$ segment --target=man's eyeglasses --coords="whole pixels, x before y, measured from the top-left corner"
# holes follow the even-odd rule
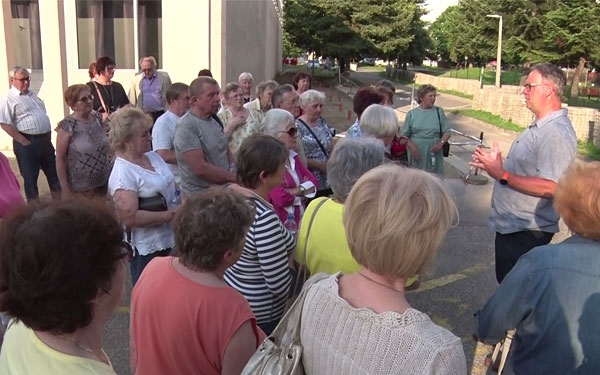
[[[120,259],[126,259],[130,262],[134,256],[134,252],[132,246],[128,242],[124,241],[122,241],[120,248],[121,252],[119,258]]]
[[[296,136],[298,133],[296,126],[285,131],[280,131],[281,133],[285,133],[289,135],[291,137],[296,137]]]
[[[90,102],[94,100],[94,96],[90,94],[90,95],[85,96],[80,98],[78,101],[85,103]]]
[[[545,83],[528,83],[524,84],[524,89],[525,91],[529,91],[533,88],[539,86],[543,86],[548,84]]]
[[[27,76],[29,77],[19,78],[12,78],[23,83],[28,82],[32,81],[31,80],[31,77]]]

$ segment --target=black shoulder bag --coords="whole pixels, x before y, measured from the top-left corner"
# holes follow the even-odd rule
[[[442,148],[444,158],[449,156],[450,145],[449,142],[444,142]],[[440,140],[443,136],[441,124],[441,119],[439,111],[439,107],[436,107],[436,112],[437,114],[440,131]]]
[[[302,120],[298,118],[297,120],[301,122],[304,126],[311,134],[316,141],[318,145],[324,154],[327,159],[330,157],[322,144],[319,139],[308,125]]]

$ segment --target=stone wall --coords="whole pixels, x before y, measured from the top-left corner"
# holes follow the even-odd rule
[[[479,87],[479,81],[435,76],[419,73],[416,76],[416,83],[421,85],[429,83],[442,90],[453,90],[473,95],[473,109],[490,112],[524,127],[530,124],[533,119],[533,114],[525,107],[524,98],[522,94],[522,87],[506,85],[501,88],[490,86]],[[593,143],[600,148],[600,113],[597,109],[580,107],[565,106],[568,110],[568,115],[572,122],[578,138],[583,141],[588,141],[593,134]],[[590,129],[590,121],[594,121],[594,129]]]

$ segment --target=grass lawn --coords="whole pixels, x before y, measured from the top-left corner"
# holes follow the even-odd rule
[[[600,148],[596,147],[593,143],[578,141],[578,153],[582,155],[584,155],[594,160],[600,161]]]
[[[481,68],[476,67],[465,69],[458,69],[447,70],[444,74],[440,75],[444,77],[478,80],[480,79]],[[519,85],[521,77],[521,73],[515,70],[513,71],[502,71],[501,76],[501,84],[508,85]],[[494,85],[496,72],[492,70],[485,70],[483,77],[483,85]]]
[[[520,132],[524,130],[524,128],[517,124],[509,120],[506,120],[497,115],[485,111],[470,109],[464,109],[462,110],[456,110],[452,111],[453,114],[457,114],[466,116],[471,117],[495,126],[500,128],[517,132]]]

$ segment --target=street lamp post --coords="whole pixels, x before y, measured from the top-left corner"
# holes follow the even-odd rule
[[[501,59],[502,41],[502,37],[503,19],[501,15],[493,14],[489,15],[486,15],[486,17],[495,18],[499,19],[498,42],[497,52],[496,67],[496,80],[495,84],[498,88],[500,87],[501,71]]]

